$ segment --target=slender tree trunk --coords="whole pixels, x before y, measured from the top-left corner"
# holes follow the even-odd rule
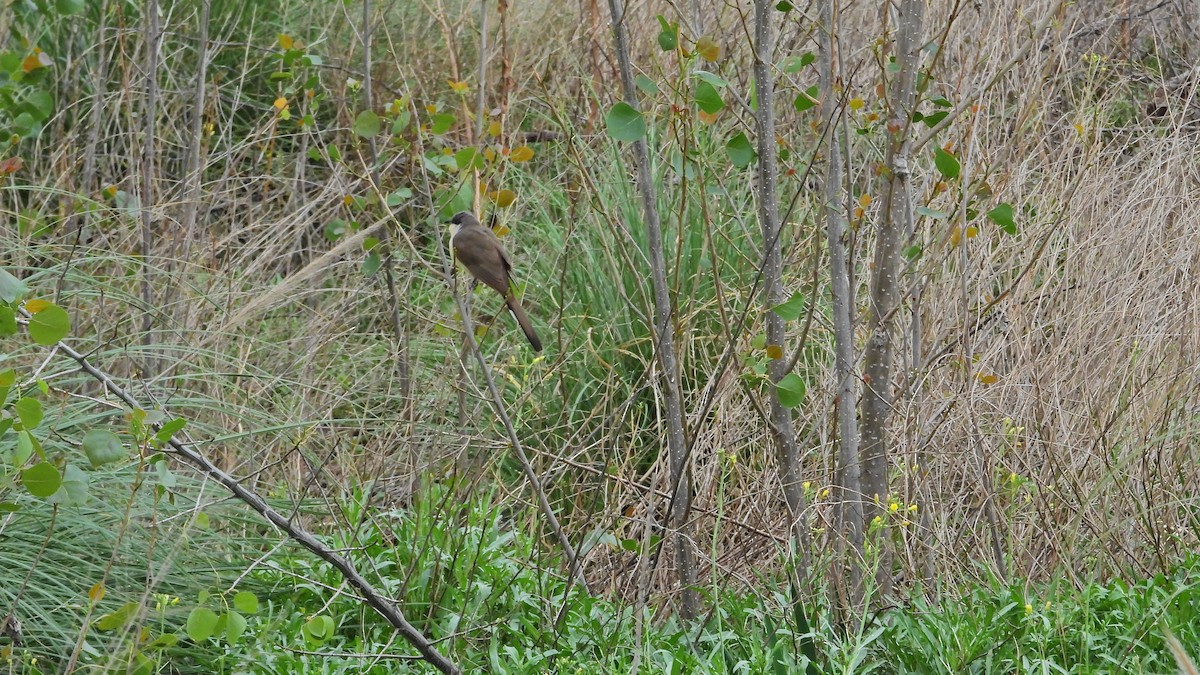
[[[771,309],[786,300],[782,279],[781,226],[779,218],[777,191],[778,176],[774,111],[775,85],[772,63],[775,35],[774,17],[778,13],[771,0],[755,0],[754,76],[758,106],[755,112],[758,160],[756,170],[758,214],[764,240],[763,291],[762,297],[766,311],[767,344],[779,347],[779,357],[770,360],[767,372],[772,383],[777,383],[790,372],[788,359],[784,357],[786,337],[784,319]],[[789,510],[792,532],[798,555],[798,577],[803,582],[807,580],[809,563],[808,528],[803,519],[805,500],[802,484],[801,452],[797,444],[791,411],[780,402],[777,388],[770,389],[770,431],[775,443],[784,495]]]
[[[820,10],[819,28],[821,109],[825,125],[827,163],[824,184],[824,216],[830,253],[831,291],[835,345],[835,406],[839,429],[837,493],[837,548],[841,553],[835,561],[835,572],[830,576],[844,608],[858,608],[862,601],[863,514],[856,411],[857,393],[855,366],[854,320],[855,302],[851,291],[846,198],[843,188],[842,166],[843,156],[842,137],[838,131],[841,121],[841,109],[836,99],[834,85],[836,78],[834,50],[837,31],[835,0],[823,0]],[[843,578],[841,570],[846,570],[849,578]]]
[[[861,411],[862,427],[861,451],[865,503],[864,516],[866,523],[883,514],[888,492],[888,454],[891,441],[887,426],[893,402],[892,379],[894,317],[898,302],[902,235],[909,230],[912,210],[910,191],[910,128],[925,0],[902,0],[899,5],[899,18],[894,54],[899,71],[892,83],[888,128],[889,136],[882,189],[882,203],[870,288],[870,300],[867,323],[868,335],[863,368],[864,391]],[[889,593],[891,582],[889,565],[881,558],[877,580],[882,592]]]
[[[151,331],[153,324],[154,303],[153,286],[150,278],[153,250],[153,208],[155,203],[154,176],[156,149],[156,125],[158,86],[158,56],[160,35],[159,8],[157,0],[148,0],[145,5],[145,96],[143,109],[140,205],[141,233],[141,297],[144,313],[141,327],[143,345],[150,346],[154,341]],[[151,373],[155,371],[152,358],[145,361]]]
[[[644,223],[647,230],[655,308],[653,338],[661,370],[671,481],[674,488],[670,518],[674,539],[678,581],[682,593],[681,614],[688,621],[699,615],[699,597],[695,587],[697,573],[690,527],[687,522],[691,498],[691,487],[688,470],[678,366],[673,335],[672,314],[659,216],[654,189],[647,138],[643,136],[633,143],[637,185],[642,198]],[[636,110],[640,109],[637,98],[624,21],[625,11],[621,0],[609,0],[614,33],[615,46],[622,82],[625,102]]]

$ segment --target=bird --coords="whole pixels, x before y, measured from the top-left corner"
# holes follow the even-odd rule
[[[511,261],[500,240],[490,228],[482,225],[472,213],[465,211],[455,214],[451,220],[452,224],[451,245],[456,257],[476,279],[500,293],[528,340],[534,351],[542,351],[542,344],[511,285]]]

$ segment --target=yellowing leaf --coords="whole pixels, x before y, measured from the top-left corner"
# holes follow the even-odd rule
[[[855,97],[850,99],[847,104],[850,109],[856,111],[861,109],[866,105],[863,99],[859,97]]]
[[[25,306],[26,310],[32,314],[36,314],[42,311],[52,305],[49,301],[42,299],[30,299]]]
[[[868,207],[873,201],[871,195],[865,193],[861,194],[858,200],[859,205],[864,208]]]
[[[708,36],[703,36],[696,42],[696,52],[705,60],[711,62],[717,61],[721,55],[721,51],[720,46],[716,44],[714,40]]]
[[[988,373],[988,374],[981,373],[977,373],[976,377],[979,382],[986,385],[989,385],[997,383],[999,379],[997,375]]]
[[[968,226],[966,230],[966,235],[968,239],[976,237],[978,234],[978,228],[973,226]]]
[[[277,34],[277,40],[280,47],[285,50],[289,50],[293,48],[294,44],[294,39],[290,35],[284,34]]]
[[[1083,136],[1085,133],[1085,127],[1080,123],[1075,123],[1073,127],[1079,136]]]
[[[719,112],[710,114],[701,110],[698,113],[698,118],[702,123],[710,125],[716,123]]]
[[[287,108],[288,104],[286,97],[279,97],[274,101],[273,105],[275,109],[280,110]]]
[[[783,355],[783,351],[781,345],[767,345],[766,350],[767,356],[771,359],[780,359]]]
[[[516,198],[516,194],[512,190],[506,189],[501,189],[495,193],[493,200],[498,207],[505,208],[513,204]]]
[[[89,599],[94,603],[99,602],[105,595],[105,590],[103,584],[98,582],[89,589],[88,594]]]
[[[521,146],[512,150],[509,158],[514,162],[526,162],[532,159],[534,155],[533,149],[527,146]]]
[[[498,120],[494,120],[490,122],[487,128],[487,133],[492,137],[499,137],[502,132],[502,126]]]
[[[31,54],[24,59],[21,64],[22,70],[26,73],[30,73],[44,66],[43,65],[37,54]]]
[[[469,84],[465,81],[448,81],[450,88],[456,93],[460,95],[464,95],[468,93],[469,89]]]
[[[349,206],[353,205],[354,201],[353,196],[349,195],[345,195],[343,198],[344,205]]]
[[[489,147],[484,149],[483,154],[485,158],[489,162],[494,162],[496,158],[496,152],[493,148]]]
[[[499,237],[507,236],[510,232],[510,229],[504,224],[496,223],[492,228],[493,232]]]

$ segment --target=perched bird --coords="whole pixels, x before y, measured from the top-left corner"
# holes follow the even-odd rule
[[[451,242],[455,256],[476,279],[500,293],[534,350],[541,351],[542,345],[511,285],[511,262],[500,240],[491,229],[481,224],[471,212],[462,211],[453,216]]]

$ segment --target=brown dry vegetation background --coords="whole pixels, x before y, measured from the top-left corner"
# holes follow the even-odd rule
[[[419,197],[383,209],[378,197],[405,187],[424,195],[423,161],[413,145],[381,151],[381,185],[372,188],[365,145],[348,131],[362,105],[361,7],[285,2],[276,7],[213,8],[210,84],[204,95],[198,196],[186,191],[187,151],[193,137],[197,18],[192,4],[165,9],[154,149],[149,306],[140,297],[141,215],[102,194],[106,188],[139,194],[145,101],[139,17],[99,35],[66,30],[56,115],[9,183],[38,188],[0,191],[6,221],[22,211],[40,212],[53,229],[34,238],[5,225],[4,263],[34,273],[73,312],[75,341],[134,391],[189,419],[200,449],[264,492],[316,500],[376,478],[376,504],[405,504],[431,479],[464,491],[496,491],[536,531],[530,500],[481,387],[461,374],[457,320],[437,260],[430,212]],[[1008,573],[1033,579],[1155,573],[1197,546],[1200,418],[1200,83],[1200,17],[1194,2],[936,2],[927,8],[927,38],[947,31],[929,95],[978,103],[935,139],[962,160],[963,182],[986,181],[991,200],[1017,206],[1018,236],[981,224],[962,245],[949,220],[920,217],[915,236],[924,253],[903,280],[890,485],[895,505],[886,539],[899,581],[988,576],[998,547]],[[496,145],[522,146],[525,132],[553,132],[529,162],[489,172],[488,185],[513,189],[518,200],[500,213],[530,307],[549,349],[535,360],[503,314],[484,339],[520,433],[573,539],[595,531],[636,539],[647,510],[665,510],[666,466],[646,318],[652,311],[629,172],[602,121],[618,90],[606,6],[590,1],[566,4],[514,0],[505,15],[488,13],[487,110],[505,129]],[[713,383],[713,369],[752,290],[758,248],[750,179],[725,163],[706,164],[699,188],[671,171],[670,82],[677,64],[655,46],[660,13],[715,38],[724,53],[711,67],[746,96],[750,81],[745,2],[688,6],[642,1],[630,13],[635,68],[664,88],[644,103],[661,150],[659,196],[666,218],[688,427],[693,437],[694,523],[701,578],[751,586],[786,553],[787,517],[764,415],[764,388],[741,366]],[[471,143],[478,68],[478,6],[402,0],[376,7],[372,75],[377,110],[404,96],[418,111],[437,102],[460,118],[440,143],[450,150]],[[785,283],[817,306],[810,325],[788,324],[809,390],[797,413],[817,559],[829,549],[836,428],[824,239],[803,160],[783,182],[782,203],[798,198],[785,227]],[[886,12],[879,1],[844,5],[838,39],[844,91],[875,106]],[[270,74],[280,32],[322,55],[318,130],[280,122]],[[398,308],[380,274],[365,276],[362,240],[323,235],[334,218],[393,228]],[[604,545],[585,548],[586,571],[599,587],[633,597],[635,554]],[[798,158],[818,137],[789,101],[817,79],[803,71],[782,76],[780,136]],[[858,195],[870,193],[882,146],[876,137],[851,135],[847,179]],[[948,214],[961,205],[942,187],[928,150],[918,155],[913,182],[918,203]],[[778,58],[815,50],[809,7],[799,1],[782,28]],[[868,204],[853,236],[858,311],[865,309],[874,213]],[[760,357],[761,311],[754,309],[735,350],[739,362]],[[340,146],[343,162],[308,161],[307,150]],[[90,212],[73,216],[73,194],[99,200]],[[475,295],[484,322],[497,309],[492,297]],[[1027,57],[991,81],[1030,40]],[[709,415],[697,418],[706,391],[716,400]],[[447,81],[467,81],[471,91],[460,99]],[[1033,27],[1051,12],[1057,15],[1043,35]],[[407,390],[398,373],[402,358],[411,368]],[[664,556],[658,575],[669,586],[670,561]]]

